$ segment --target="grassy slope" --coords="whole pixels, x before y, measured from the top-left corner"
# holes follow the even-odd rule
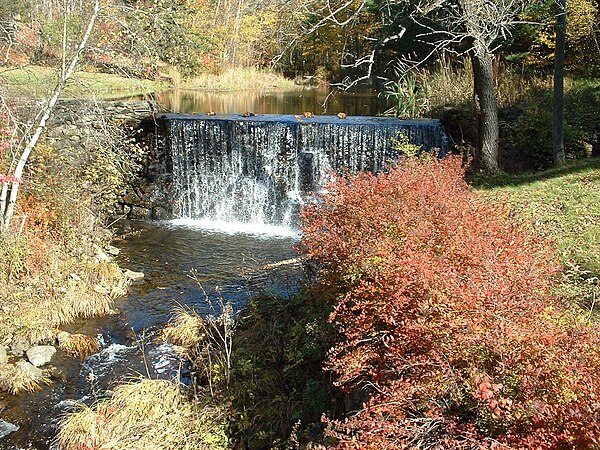
[[[488,192],[494,196],[503,193],[508,193],[510,203],[532,221],[539,232],[556,240],[559,246],[560,257],[563,263],[571,262],[600,278],[600,157],[569,162],[566,166],[541,172],[512,175],[503,174],[493,177],[475,178],[474,185],[476,189]]]
[[[94,97],[104,99],[115,98],[123,96],[132,96],[150,93],[168,89],[170,84],[139,79],[112,74],[85,72],[76,72],[63,94],[63,98],[90,98]],[[57,79],[56,69],[39,66],[29,66],[21,68],[11,68],[0,71],[0,86],[4,95],[22,97],[45,97],[51,89],[55,86]]]

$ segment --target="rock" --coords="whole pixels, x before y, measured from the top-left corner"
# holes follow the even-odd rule
[[[34,380],[39,380],[43,378],[44,374],[42,370],[28,362],[24,360],[16,362],[15,366],[20,370],[31,377]]]
[[[11,433],[19,430],[19,426],[16,425],[6,421],[0,419],[0,439],[4,438],[5,437]]]
[[[103,250],[99,247],[95,248],[96,255],[95,255],[98,262],[108,262],[112,261],[112,258]]]
[[[28,360],[36,367],[42,366],[49,363],[56,351],[55,347],[46,345],[47,346],[36,346],[32,347],[26,352]]]
[[[144,278],[144,273],[142,272],[137,272],[126,269],[123,272],[124,276],[132,281],[136,281],[140,280]]]
[[[152,208],[152,216],[153,220],[167,220],[172,218],[172,214],[171,214],[164,208],[159,206]]]
[[[57,339],[59,347],[61,347],[67,344],[70,340],[71,334],[65,331],[60,331],[57,335]]]
[[[10,349],[10,353],[17,356],[22,356],[25,352],[30,346],[30,344],[25,338],[19,337],[14,340],[11,344]]]
[[[4,346],[0,346],[0,364],[4,364],[8,362],[8,359],[7,350]]]
[[[133,205],[131,205],[131,211],[129,214],[129,218],[132,219],[142,220],[151,219],[151,210],[147,208]]]
[[[106,249],[106,253],[107,253],[112,256],[118,256],[120,253],[120,249],[117,248],[113,246],[109,245]]]

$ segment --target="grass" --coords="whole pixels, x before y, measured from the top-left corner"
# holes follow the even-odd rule
[[[564,166],[537,172],[532,172],[513,175],[504,174],[480,176],[474,180],[475,188],[494,199],[507,197],[508,201],[519,215],[525,218],[537,232],[555,241],[558,247],[558,256],[565,269],[559,291],[564,297],[586,307],[591,307],[599,293],[600,265],[600,158],[590,158],[569,162]]]
[[[204,73],[192,79],[182,81],[180,87],[185,89],[219,91],[248,91],[269,92],[284,91],[301,90],[302,88],[289,79],[278,73],[273,71],[261,70],[254,68],[232,68],[224,70],[218,74]]]
[[[74,334],[69,336],[67,340],[59,344],[59,348],[72,356],[78,357],[82,360],[93,354],[98,352],[101,346],[95,338],[81,334]]]
[[[7,363],[5,364],[0,364],[0,390],[9,392],[14,395],[26,392],[34,392],[40,390],[42,384],[50,384],[50,379],[44,376],[40,379],[35,379],[27,372],[22,369],[17,365]]]
[[[196,347],[206,340],[207,336],[206,324],[204,319],[196,313],[190,312],[180,308],[175,314],[173,319],[163,331],[163,335],[164,339],[176,346],[182,347],[182,351],[189,354]]]
[[[181,385],[174,381],[140,379],[133,382],[116,387],[111,398],[100,402],[91,407],[82,406],[80,411],[69,416],[63,420],[56,440],[62,450],[70,450],[110,448],[116,450],[138,450],[178,449],[185,450],[220,449],[229,448],[229,442],[225,431],[226,415],[225,408],[208,403],[193,401]]]
[[[240,91],[272,92],[297,90],[302,89],[292,81],[273,71],[263,70],[252,68],[233,68],[225,70],[218,74],[203,74],[191,79],[181,79],[173,76],[173,82],[180,88],[196,90],[229,92]],[[78,71],[73,77],[65,89],[62,98],[83,98],[112,99],[145,95],[174,88],[172,83],[160,82],[97,72]],[[57,69],[43,66],[23,66],[25,67],[7,68],[0,71],[0,92],[3,96],[11,98],[45,98],[54,87],[57,81]]]
[[[147,94],[164,90],[171,87],[169,83],[151,81],[111,74],[79,71],[75,74],[63,93],[63,98],[90,98],[107,99]],[[57,81],[57,70],[53,68],[40,66],[27,66],[16,68],[10,68],[0,71],[0,84],[3,90],[2,94],[9,97],[28,97],[39,98],[46,97],[49,91],[53,89]]]

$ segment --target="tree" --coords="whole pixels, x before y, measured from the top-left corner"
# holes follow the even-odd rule
[[[417,57],[412,54],[400,56],[403,70],[407,72],[422,65],[441,50],[449,50],[459,55],[469,55],[473,63],[474,91],[479,137],[476,152],[476,163],[481,170],[498,171],[498,138],[499,130],[493,66],[494,54],[516,24],[522,23],[521,14],[534,5],[545,0],[421,0],[416,2],[404,0],[369,1],[365,0],[342,0],[335,4],[328,2],[325,13],[310,31],[315,30],[327,23],[349,24],[348,10],[352,10],[355,18],[367,9],[377,9],[380,13],[375,16],[386,22],[384,26],[377,29],[378,36],[364,36],[372,50],[367,56],[357,59],[355,66],[368,66],[367,73],[370,77],[377,60],[376,56],[391,44],[408,39],[411,35],[415,37],[418,49]],[[407,33],[406,21],[398,20],[403,15],[410,16],[421,32]]]
[[[9,229],[16,205],[17,197],[23,174],[26,164],[32,151],[35,147],[41,135],[45,129],[47,121],[51,116],[55,106],[67,83],[72,75],[91,34],[100,9],[100,0],[95,0],[93,10],[91,14],[85,31],[77,48],[71,58],[69,64],[64,66],[64,70],[61,70],[59,80],[51,95],[47,100],[46,104],[42,108],[38,115],[39,119],[33,133],[26,142],[11,173],[1,178],[2,186],[0,194],[0,228],[3,232]]]
[[[553,156],[554,166],[563,165],[565,162],[564,137],[564,73],[565,57],[566,35],[566,17],[567,11],[566,4],[566,0],[557,0],[556,46],[555,53],[554,86],[553,125]]]
[[[474,89],[474,97],[478,122],[478,141],[476,159],[478,167],[486,171],[498,171],[498,138],[499,130],[493,64],[494,53],[509,34],[515,25],[522,22],[520,18],[522,13],[535,4],[544,0],[444,0],[440,1],[426,0],[415,11],[415,20],[420,21],[420,17],[428,16],[437,18],[441,24],[441,29],[424,24],[428,30],[424,35],[431,37],[435,50],[443,48],[470,55],[473,63]]]

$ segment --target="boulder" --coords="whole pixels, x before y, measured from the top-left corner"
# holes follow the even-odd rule
[[[113,246],[109,245],[106,249],[106,253],[107,253],[112,256],[118,256],[120,252],[121,251],[117,248]]]
[[[10,353],[17,356],[22,356],[25,352],[31,345],[27,339],[20,337],[15,339],[14,339],[10,347]]]
[[[8,360],[7,349],[3,346],[0,345],[0,364],[4,364],[8,362]]]
[[[19,426],[16,425],[6,421],[0,419],[0,439],[4,438],[5,437],[11,433],[19,430]]]
[[[126,269],[123,272],[123,273],[125,277],[132,281],[136,281],[140,280],[144,278],[144,273],[142,272],[137,272]]]
[[[28,362],[24,360],[20,360],[14,365],[21,371],[30,376],[31,379],[36,380],[40,380],[45,376],[42,370]]]
[[[61,347],[67,344],[70,340],[71,334],[65,331],[60,331],[57,335],[57,339],[59,347]]]
[[[56,351],[55,347],[46,345],[47,346],[36,346],[32,347],[26,351],[27,358],[33,365],[37,367],[42,366],[49,363]]]

